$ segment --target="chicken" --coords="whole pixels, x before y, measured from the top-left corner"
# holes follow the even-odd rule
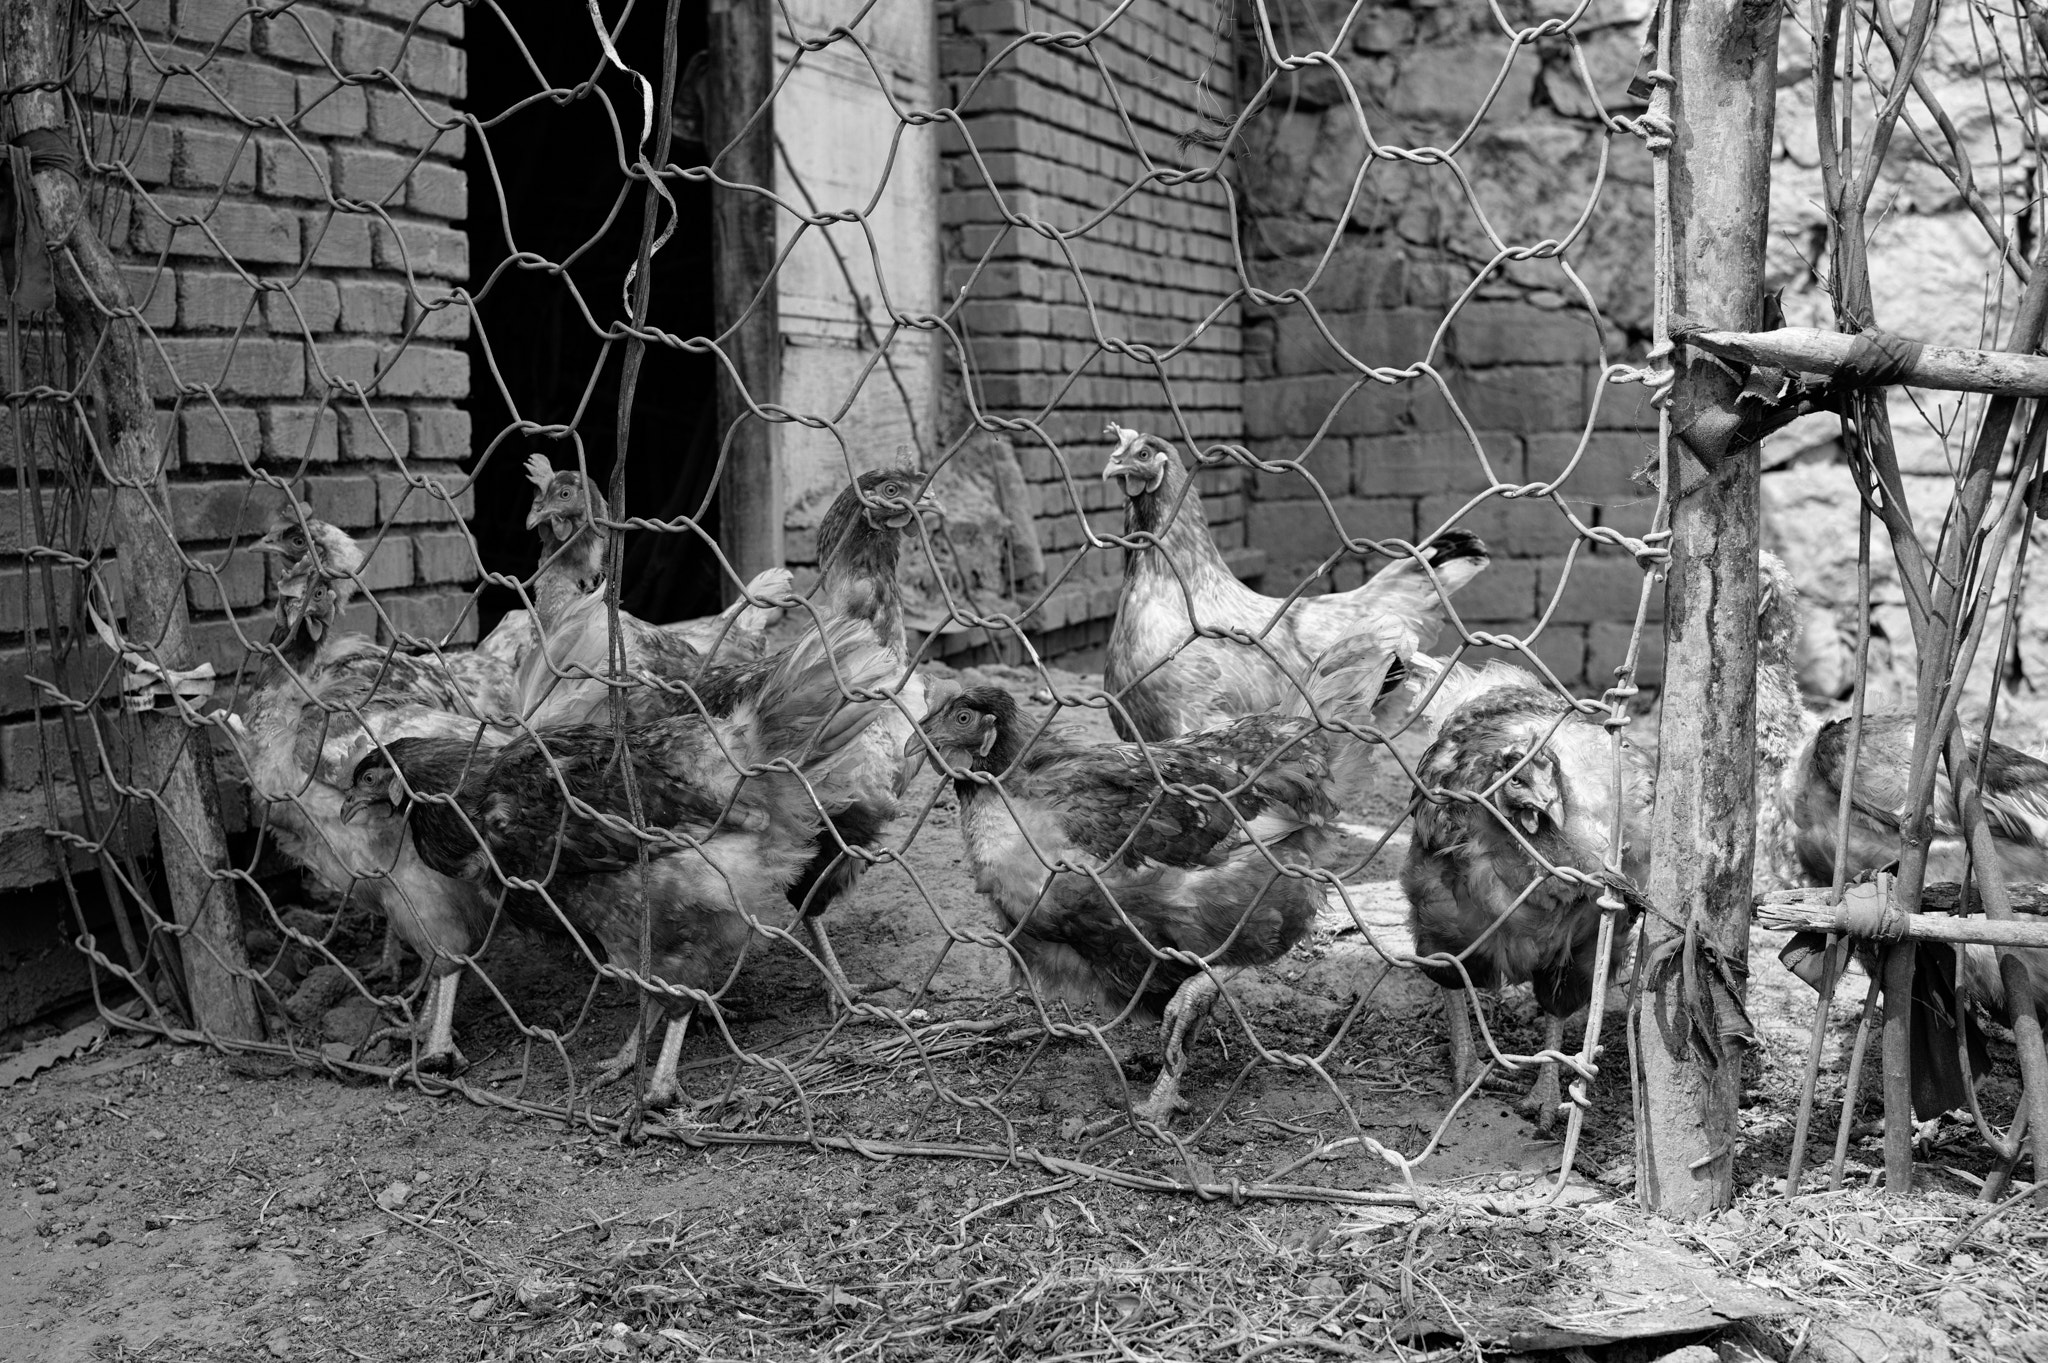
[[[603,570],[610,532],[600,523],[610,514],[604,497],[576,471],[555,472],[543,456],[533,455],[526,468],[537,490],[527,523],[542,540],[543,559],[534,581],[532,622],[542,643],[528,652],[516,678],[521,713],[535,728],[586,722],[598,717],[611,686],[604,680],[611,672],[610,609],[605,596]],[[627,676],[687,682],[710,661],[723,664],[758,659],[765,649],[765,632],[780,615],[779,602],[791,596],[791,574],[780,567],[763,571],[747,584],[744,597],[717,616],[665,625],[651,625],[623,611],[618,614]]]
[[[1488,566],[1482,540],[1463,530],[1447,530],[1411,557],[1400,557],[1356,590],[1322,596],[1279,600],[1246,588],[1231,572],[1207,530],[1201,497],[1171,444],[1112,424],[1109,431],[1118,441],[1102,476],[1122,483],[1127,499],[1124,533],[1156,535],[1157,545],[1127,550],[1123,588],[1107,651],[1103,688],[1119,703],[1110,712],[1119,737],[1157,740],[1280,709],[1298,693],[1291,678],[1339,640],[1369,637],[1395,658],[1388,683],[1402,682],[1408,658],[1433,641],[1442,622],[1443,601]],[[1190,619],[1205,629],[1232,631],[1245,638],[1196,637]]]
[[[1640,751],[1625,741],[1618,783],[1611,737],[1598,722],[1520,668],[1497,662],[1479,671],[1451,664],[1428,703],[1433,738],[1418,767],[1424,794],[1400,880],[1408,900],[1417,956],[1456,956],[1464,965],[1423,964],[1423,974],[1444,989],[1455,1083],[1462,1093],[1478,1069],[1471,1020],[1460,991],[1528,982],[1548,1022],[1544,1050],[1561,1053],[1565,1019],[1588,1004],[1597,986],[1595,952],[1603,893],[1631,902],[1647,869],[1648,823],[1653,801],[1653,768]],[[1541,1132],[1551,1130],[1561,1099],[1556,1061],[1544,1062],[1529,1100]],[[1622,821],[1621,875],[1606,866],[1616,814]],[[1581,873],[1571,879],[1546,874],[1543,863]]]
[[[1971,1072],[1979,1081],[1989,1075],[1990,1058],[1974,1015],[1979,1009],[2009,1023],[2011,1012],[1993,948],[1975,944],[1957,946],[1925,941],[1915,946],[1912,1085],[1914,1106],[1923,1119],[1970,1104],[1970,1091],[1958,1061],[1958,1027],[1971,1050]],[[1900,857],[1915,731],[1911,715],[1888,714],[1864,717],[1856,755],[1856,777],[1843,859],[1850,879],[1890,866]],[[1966,729],[1966,745],[1979,770],[1985,815],[2008,883],[2048,882],[2048,764]],[[1789,825],[1805,882],[1814,885],[1832,885],[1842,784],[1847,770],[1850,720],[1840,718],[1821,727],[1800,758],[1792,780]],[[1971,879],[1961,823],[1945,764],[1937,770],[1925,881],[1966,883]],[[1822,934],[1797,934],[1781,955],[1796,971],[1816,984]],[[2022,949],[2017,952],[2030,979],[2037,1011],[2048,1021],[2048,950]],[[1866,967],[1877,977],[1876,953],[1865,943]]]
[[[426,865],[492,895],[507,878],[539,881],[569,927],[600,942],[614,968],[638,972],[644,921],[650,941],[645,990],[668,1013],[668,1026],[645,1102],[662,1106],[678,1098],[676,1070],[688,1021],[698,1003],[722,990],[754,928],[750,916],[764,914],[812,863],[823,825],[821,806],[841,799],[859,739],[889,705],[882,700],[846,698],[886,688],[896,665],[856,621],[841,621],[806,636],[767,667],[758,670],[724,715],[709,716],[691,706],[627,730],[624,768],[611,725],[573,726],[522,736],[485,760],[462,739],[397,741],[365,756],[353,774],[346,807],[366,827],[409,830]],[[604,1080],[632,1069],[642,1035],[638,1023]],[[506,898],[531,915],[553,912],[530,891],[512,888]],[[639,787],[640,823],[632,823],[624,773],[630,769]]]
[[[420,860],[402,826],[363,827],[343,819],[343,795],[358,756],[375,743],[428,735],[476,748],[496,742],[493,730],[451,709],[445,688],[412,688],[415,673],[432,675],[427,665],[356,639],[338,638],[335,623],[348,577],[309,571],[285,607],[276,638],[252,690],[239,703],[228,721],[251,787],[265,803],[267,827],[277,846],[339,897],[365,896],[426,964],[430,977],[425,1031],[414,1063],[423,1071],[462,1066],[451,1030],[461,964],[481,946],[493,920],[496,896],[436,872]]]
[[[856,886],[867,863],[858,853],[878,847],[884,826],[900,812],[902,749],[925,705],[926,689],[910,658],[902,615],[902,594],[897,574],[902,536],[921,510],[939,510],[935,499],[919,490],[923,476],[909,469],[886,469],[863,473],[839,493],[819,523],[820,576],[810,600],[820,622],[853,621],[888,654],[896,668],[888,689],[897,697],[855,742],[847,757],[839,802],[826,804],[829,827],[823,831],[813,861],[787,891],[827,978],[833,1005],[856,996],[821,921],[821,914]],[[701,703],[712,713],[721,713],[774,659],[710,672],[696,689]]]
[[[507,717],[515,711],[514,660],[505,660],[503,643],[490,652],[443,648],[426,655],[405,654],[331,627],[323,631],[313,661],[316,666],[343,668],[362,676],[378,689],[395,688],[411,701],[464,713],[476,718]],[[335,621],[353,599],[368,555],[363,546],[340,529],[316,517],[305,503],[294,502],[279,510],[264,535],[250,546],[257,552],[281,558],[286,563],[279,577],[277,612],[280,631],[286,631],[285,618],[296,611],[309,582],[319,577],[329,584]]]
[[[1147,744],[1095,744],[1026,721],[1007,691],[977,686],[934,706],[905,754],[906,774],[932,752],[954,784],[968,860],[978,888],[1002,918],[1020,973],[1034,991],[1119,1014],[1129,1010],[1162,1019],[1163,1064],[1156,1084],[1131,1115],[1163,1127],[1177,1108],[1188,1043],[1225,982],[1241,971],[1278,960],[1306,933],[1322,894],[1308,873],[1324,866],[1336,846],[1334,818],[1367,773],[1366,741],[1324,726],[1368,723],[1392,658],[1383,649],[1366,640],[1335,652],[1312,670],[1291,713],[1246,717],[1212,729]]]

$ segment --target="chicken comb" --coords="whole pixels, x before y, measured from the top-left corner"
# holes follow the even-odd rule
[[[1117,442],[1119,448],[1143,437],[1141,432],[1123,427],[1113,420],[1106,425],[1104,434]]]
[[[528,479],[540,490],[545,490],[550,486],[555,473],[550,462],[544,454],[534,453],[527,458],[524,467]]]
[[[287,498],[274,514],[272,520],[272,526],[280,528],[298,525],[312,521],[316,517],[310,503],[302,498],[288,494]]]

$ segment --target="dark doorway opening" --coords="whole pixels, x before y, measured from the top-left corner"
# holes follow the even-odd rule
[[[606,348],[575,299],[578,292],[600,328],[625,315],[622,291],[640,239],[643,191],[620,168],[619,138],[631,156],[642,116],[639,85],[607,64],[598,80],[612,111],[592,92],[565,104],[534,98],[543,88],[571,89],[599,69],[603,53],[582,5],[509,0],[501,9],[473,8],[468,33],[470,110],[490,124],[468,145],[472,287],[479,295],[472,341],[472,471],[479,470],[473,527],[485,569],[525,579],[537,567],[537,543],[523,524],[533,491],[522,468],[529,453],[543,453],[559,469],[577,467],[577,442],[599,489],[608,489],[614,463],[623,343]],[[716,538],[715,499],[706,498],[716,461],[715,358],[653,344],[647,348],[632,415],[625,506],[613,514],[670,520],[708,505],[702,526]],[[721,607],[717,558],[695,534],[631,531],[627,537],[621,599],[628,611],[655,624],[712,613]],[[712,332],[711,208],[708,186],[671,181],[677,216],[674,233],[655,258],[649,321],[670,334],[688,337]],[[615,44],[623,61],[660,89],[665,7],[657,0],[637,0]],[[678,34],[678,105],[691,104],[680,74],[707,41],[702,5],[684,4]],[[706,160],[695,118],[680,118],[669,160],[685,167]],[[491,586],[480,597],[480,628],[486,631],[520,600],[511,589]],[[566,266],[576,292],[555,272],[507,263],[513,248]],[[527,422],[575,427],[573,435],[531,435],[512,430],[515,410]],[[607,3],[608,21],[617,22],[618,4]]]

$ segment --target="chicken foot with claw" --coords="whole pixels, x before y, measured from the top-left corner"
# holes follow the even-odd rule
[[[1180,985],[1166,1007],[1161,1021],[1162,1061],[1160,1073],[1147,1097],[1131,1107],[1128,1117],[1164,1128],[1176,1113],[1187,1110],[1188,1104],[1179,1097],[1180,1078],[1187,1064],[1187,1048],[1220,995],[1222,985],[1238,972],[1226,969],[1218,971],[1206,971],[1191,977]],[[1091,1139],[1125,1122],[1125,1113],[1092,1124],[1083,1134]]]
[[[686,1035],[692,1010],[669,1017],[649,1085],[642,1097],[642,1105],[648,1108],[669,1107],[679,1103],[681,1095],[678,1074],[681,1047]],[[609,1086],[632,1073],[643,1050],[646,1033],[644,1015],[637,1017],[630,1033],[617,1053],[592,1080],[591,1091]]]
[[[460,977],[459,970],[433,976],[430,982],[424,1010],[426,1014],[426,1037],[409,1068],[420,1074],[458,1073],[469,1064],[452,1039],[452,1024]],[[401,1041],[409,1045],[418,1040],[417,1030],[394,1026],[377,1032],[365,1044],[365,1048],[382,1040]]]

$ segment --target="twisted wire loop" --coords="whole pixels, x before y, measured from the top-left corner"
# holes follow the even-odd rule
[[[591,1],[580,69],[496,3],[345,15],[304,4],[228,10],[171,32],[143,6],[88,0],[55,89],[79,138],[93,224],[120,257],[128,296],[91,299],[100,334],[131,325],[151,374],[168,499],[144,487],[156,532],[178,544],[201,649],[234,679],[213,698],[81,584],[119,591],[107,497],[120,480],[95,408],[93,331],[11,314],[6,395],[21,517],[24,604],[45,818],[101,1000],[122,1025],[690,1144],[796,1142],[878,1156],[929,1153],[1028,1162],[1201,1197],[1413,1200],[1487,1072],[1568,1069],[1569,1169],[1600,1073],[1601,988],[1582,1045],[1513,1049],[1523,1027],[1479,1012],[1482,1072],[1445,1104],[1433,1079],[1435,1037],[1379,1024],[1431,1004],[1417,966],[1470,982],[1494,938],[1562,894],[1597,903],[1599,960],[1623,953],[1631,843],[1620,798],[1589,856],[1559,861],[1502,803],[1542,744],[1468,787],[1427,781],[1423,758],[1458,669],[1505,658],[1546,698],[1544,744],[1593,728],[1617,791],[1668,539],[1662,453],[1615,415],[1617,385],[1667,401],[1669,76],[1651,65],[1646,108],[1610,59],[1635,33],[1591,2],[1517,28],[1499,8],[1457,12],[1490,75],[1392,96],[1371,6],[1264,0],[1215,33],[1193,108],[1162,100],[1145,55],[1169,40],[1199,54],[1200,24],[1168,0],[1126,0],[1084,24],[1055,5],[978,40],[981,63],[931,91],[903,76],[878,29],[908,0],[879,0],[833,25],[778,5],[777,101],[809,70],[859,87],[857,128],[777,127],[774,183],[735,180],[732,154],[759,111],[722,111],[733,145],[702,147],[706,82],[674,26],[650,44],[618,6]],[[838,707],[771,756],[722,723],[716,670],[765,628],[767,658],[832,635],[838,599],[739,573],[714,514],[746,422],[775,427],[810,517],[855,475],[893,462],[917,476],[855,512],[897,533],[912,597],[909,667],[825,649]],[[1071,672],[1057,630],[1111,603],[1128,556],[1158,558],[1191,624],[1159,667],[1215,647],[1280,669],[1322,747],[1364,745],[1378,774],[1371,807],[1331,814],[1327,854],[1304,858],[1259,812],[1296,753],[1191,769],[1170,739],[1106,748],[1109,724],[1141,732],[1132,693]],[[132,771],[137,719],[117,701],[148,688],[219,761],[245,938],[230,951],[190,930],[152,894],[146,835],[180,837],[173,805]],[[1210,514],[1240,547],[1246,493],[1291,504],[1310,562],[1264,581],[1263,613],[1223,612],[1171,532],[1125,528],[1099,471],[1105,418],[1188,461],[1172,515]],[[1443,634],[1388,703],[1341,711],[1300,667],[1285,611],[1403,561],[1427,578]],[[1485,821],[1530,869],[1509,911],[1460,951],[1418,957],[1395,882],[1416,808]],[[1025,751],[1078,724],[1089,744],[1069,794],[1115,767],[1125,837],[1085,853],[1046,811],[1047,793],[916,730],[964,682],[1010,692]],[[1576,437],[1525,453],[1484,351],[1502,300],[1549,309],[1585,357],[1558,372]],[[1144,1095],[1129,1053],[1152,1046],[1143,997],[1190,975],[1222,987],[1187,1085],[1191,1117],[1153,1110],[1112,1141],[1081,1126]],[[768,279],[741,314],[716,320],[684,288],[705,194],[771,202],[780,228]],[[822,926],[848,922],[871,992],[849,993],[830,948],[757,873],[778,830],[801,825],[865,876]],[[831,824],[831,727],[865,722],[959,779],[913,783],[874,836]],[[1088,93],[1095,121],[1060,189],[1020,188],[1016,151],[977,110],[1007,84]],[[491,515],[578,473],[566,508],[604,532],[575,627],[548,592],[580,552],[567,535],[539,551],[477,509],[533,453],[552,461]],[[1241,870],[1210,951],[1159,941],[1136,894],[1215,894],[1199,863],[1162,865],[1153,828],[1219,827]],[[1092,1010],[1054,989],[1034,923],[1080,903],[1143,978]],[[1274,337],[1325,367],[1327,411],[1278,437],[1215,396],[1276,364],[1236,337]],[[1436,295],[1413,339],[1358,326],[1352,238],[1408,242]],[[645,1111],[595,1077],[643,1001],[688,1018],[672,1103]],[[741,598],[693,638],[703,669],[655,665],[635,616],[674,563]],[[839,329],[830,377],[767,389],[737,338],[775,300]],[[199,952],[251,985],[269,1019],[267,1041],[232,1041],[193,1024],[177,964]],[[729,951],[684,978],[662,972],[666,876],[681,865],[730,931]],[[1435,439],[1407,487],[1368,486],[1346,407],[1391,403]],[[1529,145],[1500,106],[1537,78],[1580,139],[1571,166],[1531,192],[1510,165]],[[944,296],[909,275],[899,184],[944,165]],[[430,816],[469,852],[464,930],[433,936],[445,886],[418,873]],[[507,840],[473,785],[512,753],[552,823]],[[682,814],[642,717],[683,716],[709,803]],[[589,368],[536,373],[505,358],[542,315],[588,341]],[[855,192],[816,174],[812,137],[886,148],[881,179]],[[1613,680],[1588,698],[1581,594],[1597,588],[1634,603],[1593,662]],[[737,424],[674,410],[654,364],[738,391]],[[341,799],[382,758],[415,841],[363,835],[383,813]],[[533,167],[520,131],[552,115],[579,119],[582,166]],[[1132,282],[1103,273],[1110,246],[1156,251],[1164,306],[1136,322]],[[1322,905],[1289,955],[1247,947],[1273,903],[1305,893]],[[1486,537],[1494,564],[1464,596],[1429,552],[1459,530]],[[460,39],[512,67],[519,93],[495,105],[465,94]],[[439,787],[406,768],[400,737],[427,730],[466,743]],[[985,334],[986,301],[1037,290],[1047,336]],[[630,934],[592,931],[590,840],[620,901],[640,900]],[[535,175],[608,186],[594,202],[536,217]],[[517,700],[461,684],[501,643],[518,666]],[[1231,983],[1244,959],[1303,985],[1279,1007]],[[431,969],[371,974],[385,920]],[[1001,812],[1015,825],[998,867],[960,839]],[[454,1017],[467,1067],[430,1067],[433,1027]],[[1028,907],[1021,923],[990,913],[969,871]],[[363,551],[304,565],[329,525]],[[985,480],[977,451],[1000,436],[1018,456]],[[478,608],[524,614],[477,646]],[[1218,228],[1198,253],[1174,234],[1199,219]],[[648,501],[637,480],[682,478],[675,495]],[[1517,541],[1548,544],[1540,581]],[[568,701],[597,727],[563,736]],[[347,685],[331,654],[352,635]]]

